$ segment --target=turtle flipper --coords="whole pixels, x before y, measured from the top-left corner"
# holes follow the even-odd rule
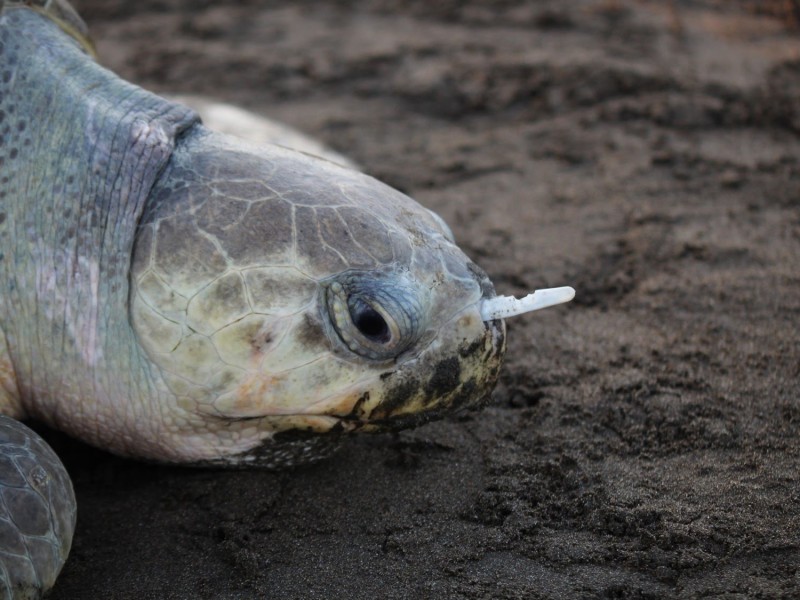
[[[51,588],[65,561],[71,545],[76,519],[76,501],[71,483],[64,467],[52,449],[34,432],[20,422],[5,416],[0,416],[0,598],[12,600],[36,599]]]

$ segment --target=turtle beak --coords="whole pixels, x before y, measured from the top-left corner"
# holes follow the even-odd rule
[[[451,328],[440,334],[451,340],[442,347],[455,348],[455,351],[442,354],[430,353],[396,369],[391,376],[381,380],[386,387],[380,394],[380,399],[368,413],[366,420],[368,430],[396,430],[418,425],[438,418],[457,409],[481,406],[487,402],[497,381],[506,348],[506,327],[503,319],[482,320],[479,310],[480,302],[465,309],[453,319]]]

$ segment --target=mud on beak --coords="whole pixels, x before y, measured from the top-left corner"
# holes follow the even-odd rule
[[[402,369],[390,373],[390,377],[396,377],[395,385],[389,388],[383,400],[374,407],[366,420],[352,415],[353,423],[358,422],[360,429],[369,431],[396,430],[415,426],[440,417],[444,414],[463,407],[476,407],[485,404],[496,384],[506,347],[506,327],[503,319],[567,302],[574,298],[575,291],[571,286],[538,290],[520,299],[509,296],[486,296],[479,302],[477,311],[466,311],[460,318],[459,329],[475,331],[474,326],[482,327],[482,335],[474,335],[470,343],[465,342],[458,347],[458,357],[444,358],[429,365],[416,365],[418,374],[412,377],[403,374]]]
[[[464,407],[479,407],[487,402],[497,381],[506,348],[506,327],[502,319],[481,320],[479,305],[460,313],[453,336],[463,341],[451,346],[451,351],[446,354],[428,353],[381,375],[382,389],[372,403],[368,398],[343,418],[343,425],[348,429],[367,431],[393,431],[417,426]]]

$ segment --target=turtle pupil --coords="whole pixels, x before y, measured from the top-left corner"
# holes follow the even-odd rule
[[[382,343],[389,341],[390,337],[390,333],[388,325],[382,316],[375,310],[368,306],[361,306],[353,317],[354,324],[361,334],[371,341]]]

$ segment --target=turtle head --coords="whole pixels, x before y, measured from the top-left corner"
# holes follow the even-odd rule
[[[479,405],[487,399],[496,382],[505,349],[505,326],[502,320],[483,321],[479,312],[483,299],[494,296],[494,289],[487,276],[454,245],[451,235],[439,218],[418,207],[415,215],[403,215],[417,222],[410,226],[398,214],[383,222],[397,235],[386,234],[383,243],[395,243],[395,254],[403,257],[386,265],[343,270],[321,281],[317,306],[322,340],[342,366],[343,386],[320,397],[319,409],[341,420],[339,426],[346,429],[373,431],[395,430],[421,424],[454,409]],[[406,199],[372,179],[368,184],[390,200],[392,208]]]
[[[248,461],[261,454],[277,433],[293,431],[316,433],[393,430],[416,425],[458,408],[481,405],[494,387],[505,349],[504,321],[482,319],[481,302],[495,294],[488,277],[455,245],[451,232],[441,219],[406,196],[368,176],[304,154],[279,148],[252,148],[201,130],[183,138],[154,191],[139,230],[132,268],[132,321],[140,343],[164,380],[183,431],[175,434],[175,453],[189,460]]]

